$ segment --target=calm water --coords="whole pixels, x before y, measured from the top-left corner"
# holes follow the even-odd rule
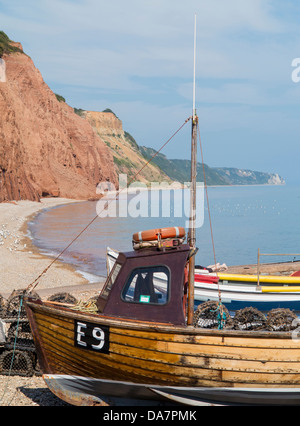
[[[300,187],[290,186],[248,186],[246,187],[213,187],[208,190],[217,262],[229,265],[256,263],[258,247],[264,253],[300,253],[299,239],[300,231],[299,213],[300,209]],[[132,196],[128,198],[128,205],[139,207],[147,198],[148,206],[148,213],[160,217],[108,217],[98,218],[64,254],[61,260],[76,265],[82,272],[98,276],[106,276],[106,247],[109,246],[120,251],[132,250],[131,239],[133,233],[145,229],[173,226],[186,226],[186,217],[175,217],[176,206],[171,202],[171,217],[164,217],[163,206],[167,205],[163,190],[152,194],[146,191],[140,194],[139,202]],[[37,215],[34,221],[29,224],[29,230],[35,244],[44,252],[55,255],[61,252],[97,214],[95,202],[83,202],[52,208]],[[206,266],[214,262],[207,206],[205,201],[204,206],[204,224],[197,229],[197,245],[199,249],[196,259],[196,263]],[[263,258],[263,262],[292,260],[292,257]],[[203,199],[200,195],[199,209],[203,211]],[[160,206],[158,211],[155,206]]]

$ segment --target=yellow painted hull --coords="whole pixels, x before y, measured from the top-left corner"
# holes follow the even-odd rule
[[[260,275],[259,278],[260,283],[266,283],[270,284],[272,283],[277,284],[281,284],[300,285],[300,277],[283,276],[271,275]],[[237,274],[228,274],[218,273],[218,276],[221,281],[228,281],[247,282],[252,283],[258,281],[257,275]]]
[[[300,286],[292,286],[284,285],[286,286],[281,286],[277,285],[279,286],[270,286],[264,287],[266,286],[261,286],[261,289],[262,293],[285,293],[290,292],[295,293],[300,292]]]
[[[300,392],[300,343],[298,339],[292,339],[291,333],[273,332],[256,332],[227,330],[205,330],[192,327],[175,327],[171,325],[129,321],[54,308],[41,303],[27,302],[27,311],[43,373],[84,377],[94,379],[109,380],[141,384],[145,383],[157,386],[171,386],[175,387],[229,389],[242,388],[250,391],[258,388],[272,392],[286,390]],[[101,327],[109,327],[109,353],[98,353],[74,346],[75,333],[74,320],[84,322],[89,321]]]

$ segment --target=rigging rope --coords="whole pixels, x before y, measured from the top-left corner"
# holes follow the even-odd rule
[[[68,249],[92,224],[96,221],[100,214],[104,211],[105,207],[108,207],[112,201],[115,201],[125,188],[123,188],[117,192],[114,198],[109,201],[103,208],[101,212],[96,215],[86,226],[69,244],[65,247],[41,273],[32,283],[27,286],[26,292],[29,293],[35,289],[38,284],[39,279],[46,273],[49,269]],[[161,147],[140,169],[132,178],[129,182],[128,186],[132,183],[141,172],[160,152],[176,135],[187,123],[192,117],[188,117],[185,121],[179,128]]]
[[[210,227],[211,236],[213,251],[215,266],[217,265],[216,259],[216,255],[214,241],[212,223],[210,209],[208,193],[205,170],[204,163],[204,159],[202,145],[201,139],[199,125],[198,128],[198,134],[200,147],[202,163],[204,182],[208,211]],[[221,293],[219,283],[218,281],[218,290],[219,302],[221,305]],[[218,277],[218,273],[216,271],[217,275]]]

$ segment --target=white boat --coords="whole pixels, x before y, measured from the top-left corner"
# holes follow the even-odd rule
[[[300,311],[300,276],[295,276],[261,275],[259,278],[259,284],[257,275],[218,273],[214,273],[210,272],[206,269],[200,269],[196,267],[195,272],[194,296],[196,305],[203,302],[219,300],[219,291],[222,295],[222,301],[229,311],[234,311],[251,306],[263,311],[268,311],[278,308],[288,308],[295,311]],[[107,246],[107,272],[109,274],[118,256],[118,252]],[[159,287],[163,287],[164,277],[156,276],[157,284]]]

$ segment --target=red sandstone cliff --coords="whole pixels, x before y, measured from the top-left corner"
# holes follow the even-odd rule
[[[148,164],[147,167],[144,167],[147,161],[140,151],[133,138],[128,133],[123,131],[122,121],[117,118],[114,113],[110,112],[84,111],[82,114],[91,125],[94,130],[106,144],[109,148],[113,156],[115,167],[118,174],[126,174],[128,178],[128,183],[130,183],[132,179],[147,184],[155,182],[159,183],[164,182],[171,183],[171,179],[157,166],[153,163]]]
[[[72,108],[65,103],[57,100],[55,95],[45,83],[40,73],[28,56],[21,53],[12,53],[2,55],[2,69],[0,81],[0,201],[25,199],[36,200],[43,196],[51,195],[77,199],[86,199],[96,196],[96,185],[101,181],[108,180],[117,185],[117,177],[111,152],[101,138],[96,135],[88,121],[75,114]]]

